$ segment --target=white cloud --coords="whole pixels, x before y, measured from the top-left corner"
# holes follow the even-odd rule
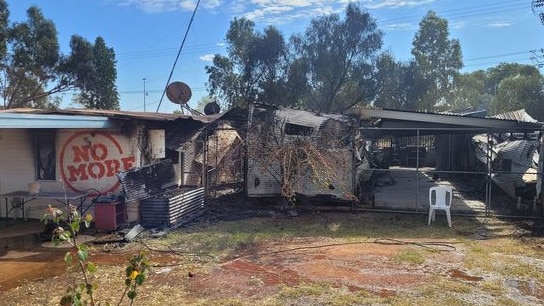
[[[200,2],[200,8],[217,12],[219,8],[224,13],[234,16],[243,16],[257,22],[271,23],[275,22],[279,22],[283,23],[301,18],[308,18],[340,11],[352,0],[236,0],[232,1],[218,0],[205,0]],[[123,6],[133,6],[147,13],[159,13],[179,10],[184,11],[193,11],[198,0],[105,0]]]
[[[254,21],[269,24],[285,23],[302,19],[308,19],[318,16],[342,12],[348,3],[353,2],[353,0],[234,0],[230,1],[222,0],[205,0],[200,2],[200,9],[203,9],[216,12],[220,9],[222,13],[234,16],[243,16]],[[193,11],[198,0],[106,0],[119,5],[128,6],[134,6],[145,12],[152,13],[158,13],[178,10],[185,11]],[[361,5],[364,9],[392,9],[404,7],[412,7],[430,4],[438,0],[359,0]]]
[[[173,11],[179,10],[186,11],[193,11],[196,5],[197,1],[195,0],[109,0],[110,2],[115,3],[122,6],[134,6],[143,11],[149,13],[157,13]],[[201,1],[200,6],[201,8],[208,9],[212,10],[217,8],[223,4],[223,0],[204,0],[206,1]]]
[[[388,24],[382,27],[385,29],[392,30],[411,30],[416,29],[418,28],[418,24],[414,23],[394,23],[392,24]]]
[[[213,59],[215,55],[216,54],[207,54],[199,56],[199,59],[203,61],[209,62],[213,61]]]
[[[513,24],[507,21],[501,21],[499,22],[493,22],[486,25],[488,27],[497,28],[504,27],[508,27],[512,25]]]
[[[452,29],[458,30],[464,28],[466,25],[464,21],[458,21],[456,22],[450,22],[449,24],[449,28]]]
[[[430,4],[435,2],[437,0],[366,0],[361,4],[367,9],[373,9],[390,8],[413,7]]]

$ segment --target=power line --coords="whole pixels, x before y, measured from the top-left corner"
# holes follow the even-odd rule
[[[530,4],[528,4],[527,0],[519,0],[515,1],[511,1],[495,2],[491,8],[489,5],[477,5],[469,7],[442,11],[440,13],[444,15],[448,21],[465,17],[480,16],[505,12],[510,12],[514,9],[530,8]],[[117,58],[127,60],[161,57],[171,56],[176,49],[174,48],[166,48],[164,49],[156,49],[119,53]],[[187,46],[184,51],[185,54],[218,51],[222,51],[223,47],[212,44],[201,44],[197,45]],[[390,19],[380,24],[381,25],[386,27],[404,21],[410,21],[414,22],[420,19],[423,16],[417,15],[411,15]]]
[[[161,57],[171,56],[176,50],[175,48],[170,48],[166,49],[146,50],[133,52],[121,53],[118,58],[127,60],[148,58]],[[210,44],[206,46],[205,45],[197,47],[188,48],[183,52],[186,54],[207,52],[218,51],[222,51],[223,48],[214,44]]]
[[[198,0],[192,15],[188,26],[181,44],[177,55],[172,68],[165,87],[160,99],[159,104],[156,111],[158,113],[161,104],[163,99],[166,92],[166,89],[170,81],[174,71],[176,65],[179,58],[184,45],[189,31],[193,21],[200,2],[200,0]]]
[[[437,11],[436,13],[445,17],[447,20],[459,18],[477,16],[483,16],[487,15],[500,13],[505,12],[511,12],[515,9],[530,8],[526,0],[516,0],[518,1],[513,1],[495,2],[491,8],[489,5],[478,5],[464,8],[447,10],[441,11]],[[389,19],[379,24],[385,26],[405,21],[413,21],[420,20],[422,16],[413,14],[415,15],[402,16],[397,18]]]
[[[496,58],[511,57],[509,56],[520,55],[525,54],[530,55],[533,50],[528,50],[530,51],[524,51],[509,53],[495,55],[491,55],[477,58],[473,58],[464,60],[465,61],[474,61],[491,59]]]

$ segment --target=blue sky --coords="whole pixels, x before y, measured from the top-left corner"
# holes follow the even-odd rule
[[[115,49],[118,75],[117,83],[122,110],[144,111],[144,82],[147,94],[145,98],[145,111],[171,112],[179,108],[162,95],[195,7],[197,0],[8,0],[11,22],[26,21],[26,11],[32,4],[40,7],[44,15],[55,23],[59,36],[59,42],[64,53],[69,53],[69,38],[75,33],[94,43],[96,36],[102,36],[108,46]],[[429,9],[449,21],[450,37],[460,40],[466,72],[492,67],[502,62],[513,62],[530,64],[531,50],[544,48],[544,26],[530,8],[532,0],[362,0],[359,4],[377,20],[378,26],[385,34],[382,51],[390,51],[398,60],[409,60],[413,37],[418,29],[418,24]],[[225,54],[224,38],[232,18],[244,16],[253,20],[259,30],[269,25],[274,25],[288,38],[291,34],[304,32],[312,17],[335,12],[341,13],[349,1],[315,0],[201,0],[180,56],[173,72],[171,81],[183,81],[191,87],[193,95],[188,105],[195,107],[200,98],[206,95],[205,85],[207,78],[204,67],[211,64],[213,54]],[[66,94],[64,100],[69,102],[72,94]],[[74,107],[64,101],[62,107]]]

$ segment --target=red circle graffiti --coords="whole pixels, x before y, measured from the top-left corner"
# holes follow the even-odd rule
[[[64,184],[72,190],[76,192],[82,192],[85,190],[80,190],[74,186],[70,183],[66,176],[64,159],[66,150],[69,144],[75,140],[76,138],[86,134],[100,135],[110,140],[117,149],[119,154],[122,155],[123,151],[121,146],[115,138],[110,134],[105,132],[89,131],[81,131],[75,133],[67,139],[67,140],[64,144],[60,153],[60,164],[61,174]],[[91,153],[98,160],[102,160],[106,158],[105,153],[106,155],[107,149],[102,143],[101,146],[94,147]],[[94,169],[95,164],[89,164],[88,168],[89,170],[89,175],[94,178],[97,178],[104,169],[105,168]],[[119,180],[113,186],[103,193],[107,193],[115,191],[120,185]],[[102,151],[98,154],[97,151]]]

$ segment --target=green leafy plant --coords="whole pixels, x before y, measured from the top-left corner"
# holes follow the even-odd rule
[[[60,301],[60,305],[97,305],[93,295],[98,286],[96,283],[92,283],[90,276],[97,268],[95,264],[89,260],[89,246],[76,240],[82,225],[89,227],[93,218],[89,213],[82,217],[75,206],[69,205],[66,212],[56,207],[49,205],[41,221],[46,224],[52,221],[55,227],[52,233],[52,243],[57,246],[63,243],[70,243],[71,249],[64,255],[64,260],[67,265],[71,267],[75,265],[80,269],[83,278],[82,282],[71,284],[67,289]],[[132,304],[137,295],[137,290],[144,282],[150,266],[147,259],[145,252],[141,251],[129,260],[126,270],[125,288],[117,305],[120,305],[126,295],[130,299]]]

